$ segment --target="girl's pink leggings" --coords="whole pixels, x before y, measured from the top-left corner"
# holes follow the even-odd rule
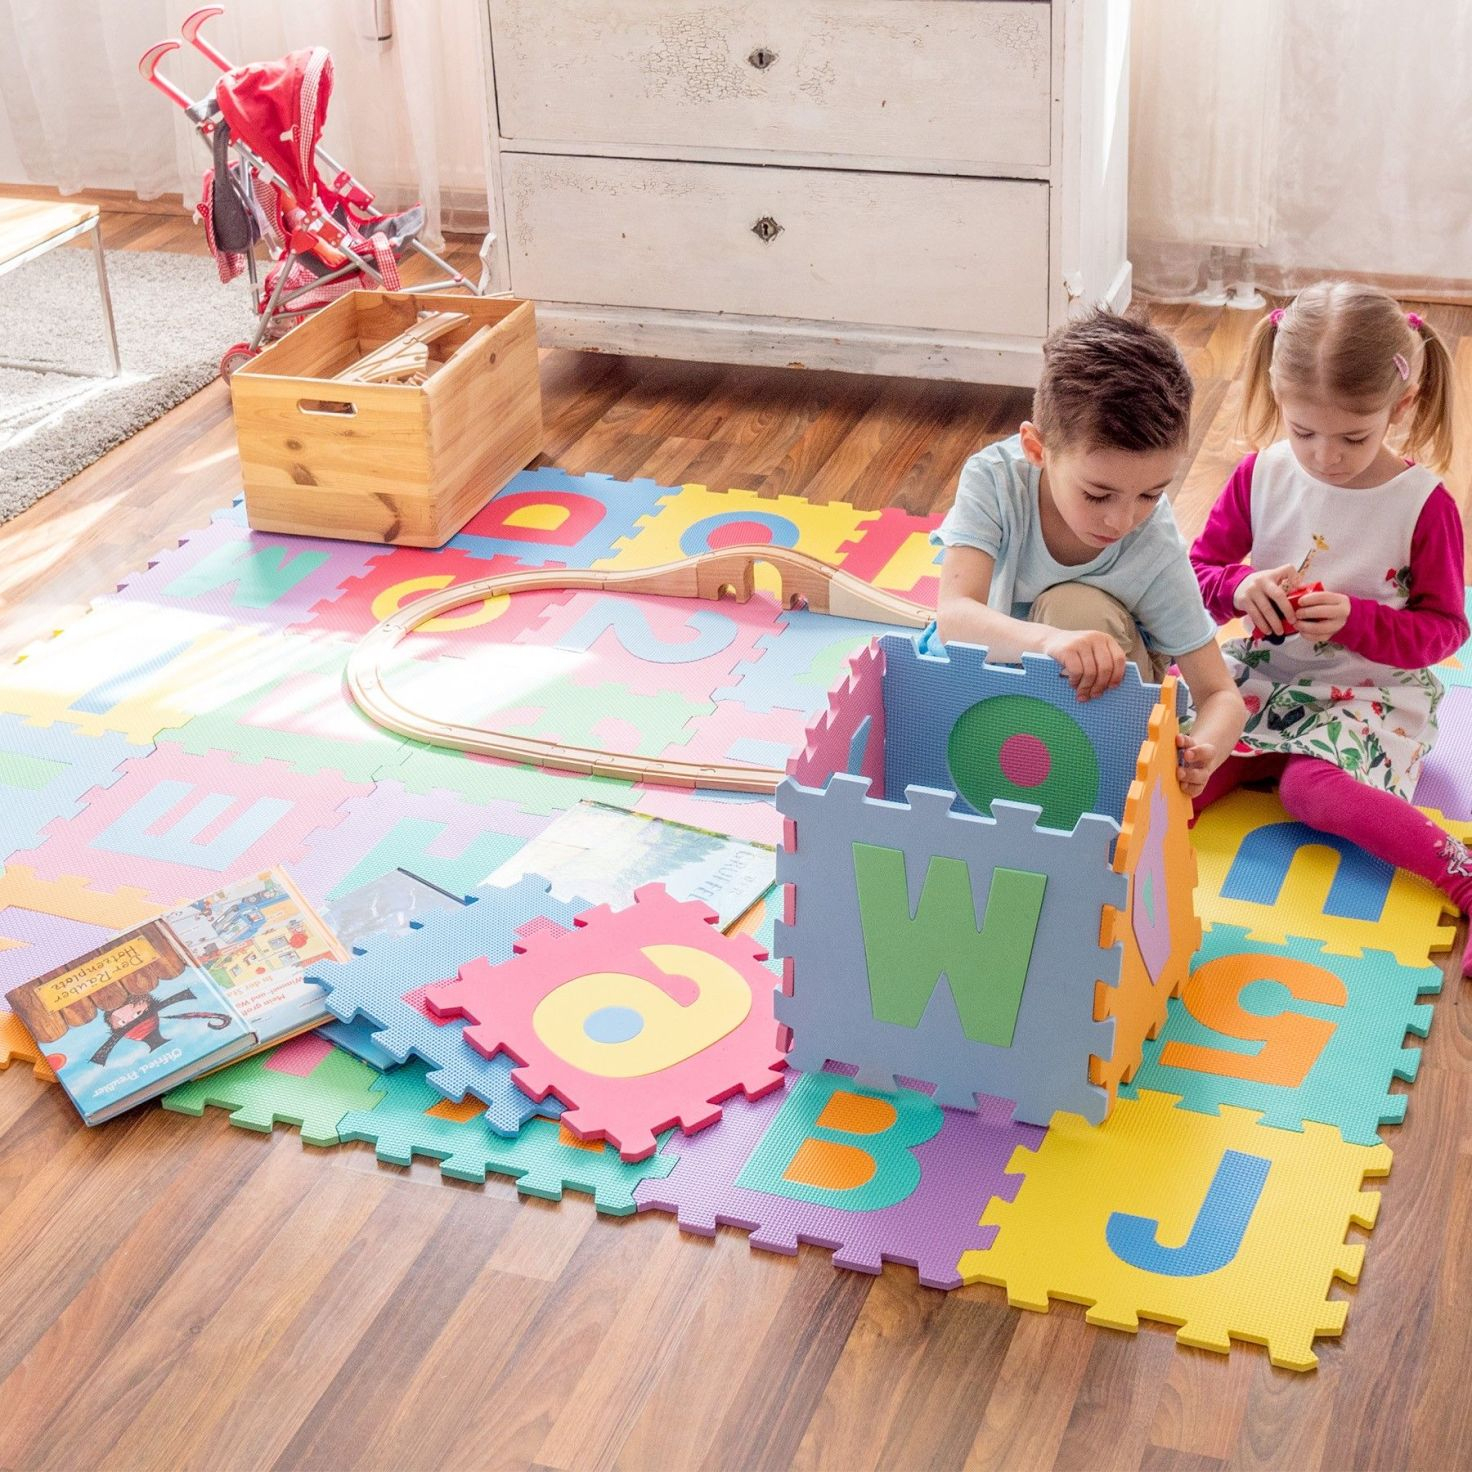
[[[1197,814],[1243,782],[1279,776],[1279,797],[1288,813],[1311,828],[1348,839],[1371,854],[1421,877],[1448,895],[1463,912],[1472,911],[1472,862],[1464,845],[1399,796],[1360,782],[1332,762],[1304,755],[1265,754],[1257,757],[1230,757],[1212,775],[1193,805]],[[1463,974],[1472,974],[1472,940],[1471,936],[1463,959]]]

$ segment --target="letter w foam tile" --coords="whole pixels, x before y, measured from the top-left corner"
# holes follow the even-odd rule
[[[338,1122],[351,1111],[371,1109],[381,1097],[382,1075],[314,1034],[304,1034],[268,1052],[251,1057],[204,1078],[192,1080],[165,1094],[162,1103],[167,1110],[199,1117],[210,1105],[230,1110],[231,1124],[269,1134],[277,1122],[299,1127],[303,1143],[326,1148],[339,1143]]]
[[[382,1077],[383,1099],[369,1110],[347,1114],[338,1125],[341,1140],[374,1142],[378,1160],[407,1167],[415,1154],[440,1161],[442,1175],[470,1182],[484,1182],[487,1172],[514,1177],[520,1193],[558,1201],[566,1188],[591,1194],[599,1212],[623,1216],[636,1211],[634,1188],[639,1182],[667,1175],[675,1164],[674,1156],[659,1153],[635,1164],[623,1162],[611,1148],[581,1141],[556,1120],[530,1119],[513,1139],[501,1138],[487,1128],[480,1105],[450,1103],[426,1082],[424,1065],[412,1062]]]
[[[1317,832],[1289,818],[1275,794],[1241,789],[1214,804],[1202,814],[1191,833],[1200,873],[1195,905],[1204,925],[1242,925],[1251,940],[1282,943],[1294,936],[1321,941],[1328,952],[1353,956],[1368,948],[1388,949],[1403,966],[1421,966],[1431,952],[1450,949],[1456,932],[1442,917],[1453,913],[1449,901],[1425,881],[1369,855],[1349,841]]]
[[[486,1122],[496,1133],[511,1136],[534,1114],[560,1114],[558,1102],[535,1103],[512,1082],[510,1059],[483,1057],[465,1044],[462,1022],[438,1023],[425,1007],[425,996],[438,994],[443,983],[472,961],[500,962],[510,958],[522,932],[538,922],[569,928],[586,903],[578,900],[565,903],[551,898],[545,881],[530,875],[507,887],[482,886],[464,908],[427,914],[404,935],[373,937],[348,963],[324,965],[310,976],[328,990],[327,1007],[342,1022],[361,1017],[375,1028],[374,1040],[401,1064],[413,1054],[431,1066],[428,1083],[446,1097],[459,1102],[468,1092],[487,1105]]]
[[[786,1090],[755,1102],[732,1101],[719,1127],[666,1147],[678,1160],[667,1179],[640,1184],[635,1193],[641,1209],[675,1212],[682,1230],[711,1237],[720,1223],[749,1231],[751,1247],[793,1255],[802,1241],[834,1250],[834,1266],[878,1274],[885,1259],[914,1267],[925,1285],[946,1290],[960,1285],[956,1264],[964,1251],[987,1246],[995,1232],[976,1223],[983,1205],[994,1198],[1012,1199],[1021,1181],[1006,1171],[1015,1147],[1034,1148],[1045,1132],[1041,1128],[1010,1123],[1006,1101],[986,1099],[977,1113],[943,1110],[924,1094],[907,1088],[886,1093],[859,1086],[843,1070],[789,1076]]]
[[[1392,1079],[1415,1080],[1421,1050],[1403,1046],[1407,1031],[1424,1038],[1431,1024],[1432,1007],[1417,1000],[1440,990],[1444,976],[1438,966],[1404,967],[1386,952],[1368,951],[1358,958],[1325,955],[1322,944],[1295,938],[1281,945],[1250,941],[1240,927],[1218,925],[1207,934],[1181,998],[1171,1002],[1169,1019],[1159,1038],[1148,1044],[1133,1087],[1180,1095],[1182,1107],[1212,1114],[1224,1103],[1260,1110],[1262,1125],[1297,1130],[1308,1120],[1336,1127],[1348,1143],[1378,1144],[1378,1126],[1403,1121],[1409,1095],[1389,1093]]]
[[[535,1100],[554,1093],[569,1107],[563,1121],[582,1138],[613,1141],[625,1161],[637,1161],[655,1152],[655,1133],[677,1123],[689,1135],[721,1118],[720,1102],[741,1091],[753,1099],[781,1086],[783,1059],[772,1009],[773,976],[761,963],[767,954],[747,936],[720,933],[715,912],[695,901],[674,901],[658,883],[637,889],[633,904],[617,911],[603,905],[578,917],[575,931],[518,941],[516,958],[499,966],[481,961],[462,966],[459,980],[425,996],[430,1012],[442,1018],[467,1017],[466,1040],[489,1059],[507,1053],[520,1065],[511,1076]]]
[[[1315,1368],[1314,1338],[1342,1333],[1349,1303],[1326,1297],[1334,1279],[1357,1282],[1365,1248],[1344,1241],[1350,1223],[1369,1229],[1378,1212],[1379,1193],[1362,1191],[1362,1179],[1389,1173],[1390,1148],[1346,1144],[1328,1127],[1310,1123],[1301,1134],[1264,1127],[1246,1110],[1224,1106],[1219,1119],[1177,1108],[1173,1096],[1144,1092],[1134,1099],[1120,1098],[1108,1121],[1094,1129],[1075,1115],[1058,1115],[1035,1155],[1020,1149],[1010,1164],[1026,1178],[1012,1202],[992,1202],[981,1221],[1000,1228],[990,1249],[965,1253],[958,1266],[964,1281],[1003,1285],[1013,1306],[1047,1312],[1050,1297],[1085,1304],[1088,1322],[1135,1332],[1141,1316],[1177,1326],[1181,1343],[1225,1353],[1232,1338],[1265,1345],[1274,1364],[1299,1371]]]

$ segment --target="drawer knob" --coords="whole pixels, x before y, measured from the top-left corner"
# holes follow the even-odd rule
[[[772,216],[763,216],[752,227],[752,232],[765,243],[771,243],[784,228]]]
[[[764,46],[758,46],[749,55],[747,59],[751,66],[760,71],[764,71],[774,64],[778,58],[777,53]]]

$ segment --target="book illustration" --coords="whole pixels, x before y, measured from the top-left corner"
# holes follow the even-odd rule
[[[651,882],[661,883],[673,898],[698,900],[716,911],[721,930],[730,927],[775,881],[775,853],[769,846],[585,799],[569,809],[482,882],[505,886],[532,872],[549,881],[554,899],[577,898],[622,909],[632,903],[635,891]]]
[[[130,996],[126,1001],[101,1014],[111,1034],[91,1057],[93,1064],[104,1065],[117,1045],[124,1040],[140,1042],[152,1053],[166,1043],[162,1027],[167,1008],[182,1002],[197,1000],[195,991],[187,988],[166,998],[156,998],[152,996]],[[228,1027],[234,1019],[228,1013],[199,1011],[172,1014],[168,1020],[203,1019],[213,1031]]]
[[[262,1022],[265,1035],[278,1035],[302,1025],[323,1011],[321,989],[302,980],[306,969],[322,962],[346,960],[349,953],[281,870],[259,872],[167,914],[165,920],[188,953],[226,993],[235,1008],[252,1026]]]

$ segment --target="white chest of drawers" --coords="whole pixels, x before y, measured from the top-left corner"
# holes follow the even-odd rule
[[[1042,338],[1078,303],[1129,301],[1131,268],[1125,254],[1129,0],[517,0],[488,0],[489,155],[497,238],[491,288],[535,299],[543,343],[614,352],[1026,384],[1037,377]]]

